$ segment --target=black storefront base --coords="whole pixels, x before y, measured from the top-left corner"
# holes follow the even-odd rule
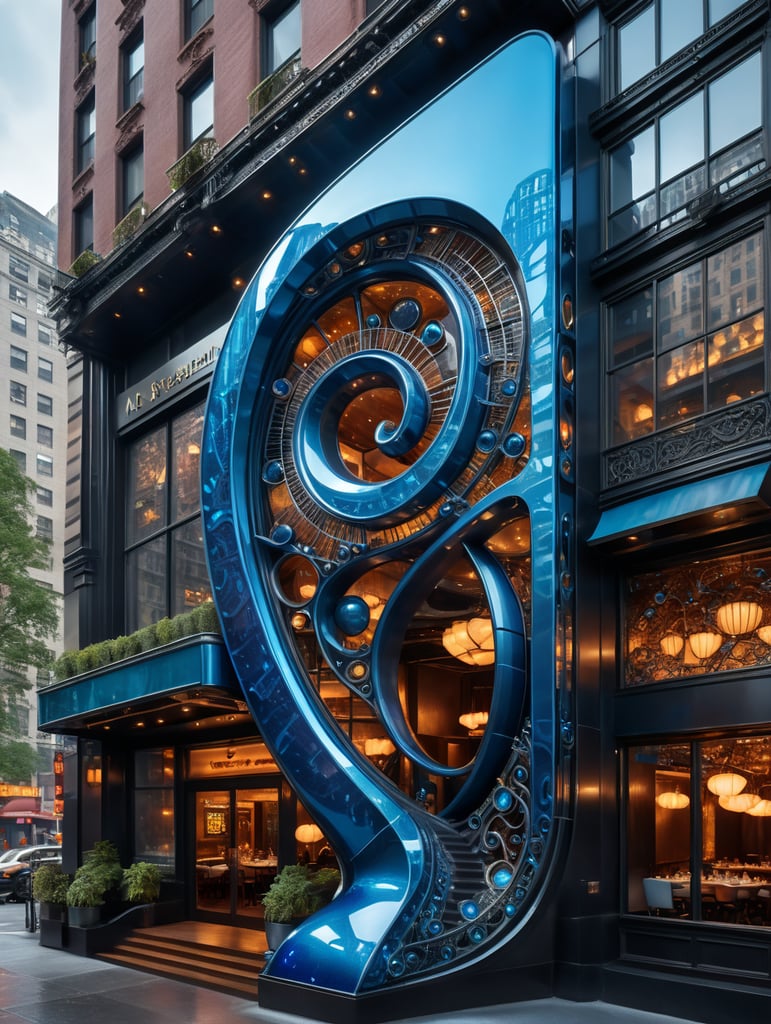
[[[491,972],[466,971],[417,985],[405,985],[355,997],[260,976],[258,1004],[263,1008],[337,1024],[373,1024],[412,1017],[515,1002],[548,998],[552,996],[552,963],[543,963]]]

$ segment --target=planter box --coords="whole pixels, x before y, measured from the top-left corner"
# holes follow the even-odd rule
[[[68,923],[75,927],[90,927],[100,923],[102,914],[101,907],[68,907]]]
[[[62,949],[66,949],[67,925],[63,919],[56,920],[40,918],[40,945],[47,948]]]

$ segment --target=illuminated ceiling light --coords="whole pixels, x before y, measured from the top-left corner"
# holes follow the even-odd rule
[[[211,233],[217,235],[222,233],[222,229],[219,225],[215,223],[216,224],[212,224],[210,229]]]
[[[265,189],[261,194],[263,200],[269,200],[273,198],[273,193],[269,190]]]
[[[323,834],[321,830],[316,824],[309,823],[298,826],[295,831],[295,838],[298,842],[309,845],[313,844],[319,841],[323,838]]]
[[[464,21],[468,19],[471,13],[469,8],[465,6],[460,6],[457,11],[457,16],[460,21]]]
[[[730,772],[726,773],[718,773],[710,777],[707,781],[707,786],[708,790],[719,797],[724,796],[733,796],[742,792],[745,788],[747,784],[747,779],[737,773]]]
[[[137,287],[137,294],[142,295],[146,294],[146,288],[142,285],[141,285]]]
[[[193,259],[195,254],[193,250],[191,249],[185,249],[184,252],[185,257],[189,259]]]
[[[374,83],[370,85],[367,91],[369,96],[373,98],[379,98],[382,94],[382,88]]]
[[[683,637],[677,634],[669,633],[664,636],[660,641],[660,645],[663,652],[670,657],[677,657],[682,650],[684,645]]]
[[[759,625],[762,620],[763,612],[762,606],[752,601],[734,601],[721,606],[718,610],[716,616],[717,625],[726,634],[732,636],[742,635],[753,632]]]
[[[468,730],[470,735],[479,735],[484,731],[484,727],[488,722],[490,714],[486,711],[478,711],[462,714],[459,718],[459,724]]]
[[[122,315],[121,313],[116,311],[116,312],[113,313],[114,318],[117,319],[121,319]]]
[[[357,116],[356,112],[351,108],[347,108],[344,114],[345,118],[350,121],[355,120]]]
[[[447,37],[442,33],[437,33],[432,36],[432,41],[434,45],[440,48],[444,46],[447,41]]]
[[[290,166],[294,166],[297,162],[297,157],[293,155],[288,158],[288,161],[290,165]]]
[[[755,816],[762,817],[771,817],[771,799],[760,799],[755,805],[747,809],[745,813]]]
[[[665,809],[683,809],[689,806],[690,800],[688,796],[680,792],[677,786],[674,791],[663,792],[658,796],[656,801],[659,806]]]
[[[233,288],[239,290],[243,288],[245,284],[245,282],[243,278],[237,276],[233,279],[232,284]]]
[[[746,812],[750,810],[760,802],[760,798],[757,794],[749,793],[741,793],[731,796],[720,796],[718,802],[721,807],[726,810],[738,813]]]
[[[386,757],[393,753],[395,749],[394,745],[389,738],[369,738],[364,740],[364,752],[367,757]]]
[[[766,644],[771,645],[771,626],[767,625],[761,627],[757,629],[757,634],[760,639]]]
[[[720,634],[709,632],[701,632],[692,634],[688,638],[688,643],[693,654],[697,659],[702,660],[709,658],[718,650],[722,642],[722,638]]]
[[[492,622],[489,618],[478,617],[467,620],[454,621],[451,626],[444,630],[442,641],[444,647],[452,656],[469,665],[485,666],[493,663],[495,659],[495,651]]]

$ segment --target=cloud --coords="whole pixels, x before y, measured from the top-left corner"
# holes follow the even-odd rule
[[[0,0],[0,191],[6,191],[45,214],[57,202],[60,0]]]

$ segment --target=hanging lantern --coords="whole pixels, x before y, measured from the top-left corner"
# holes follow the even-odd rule
[[[758,603],[751,601],[734,601],[721,606],[718,610],[716,616],[717,625],[722,632],[731,636],[743,635],[752,632],[759,626],[763,616],[763,609]]]
[[[448,652],[466,664],[484,666],[492,664],[495,659],[495,651],[491,619],[482,617],[456,621],[444,631],[442,638],[443,645]]]
[[[765,625],[757,628],[757,634],[760,639],[767,645],[771,646],[771,625]]]
[[[718,801],[719,805],[726,810],[739,813],[748,811],[760,802],[760,798],[757,794],[749,793],[740,793],[732,796],[721,796]]]
[[[771,799],[760,799],[754,806],[750,807],[745,813],[755,816],[762,817],[771,817]]]
[[[689,806],[690,800],[688,796],[680,792],[677,786],[674,791],[669,791],[661,793],[657,798],[657,804],[664,809],[683,809]]]
[[[692,634],[688,638],[688,642],[691,650],[695,657],[702,661],[710,657],[720,648],[722,641],[720,634],[709,632],[701,632]]]
[[[660,641],[660,645],[663,653],[671,657],[677,657],[683,648],[684,644],[683,637],[678,634],[672,633],[667,633]]]
[[[746,786],[747,782],[746,778],[736,773],[719,773],[710,777],[707,781],[707,789],[719,797],[726,796],[733,796],[742,792]]]

